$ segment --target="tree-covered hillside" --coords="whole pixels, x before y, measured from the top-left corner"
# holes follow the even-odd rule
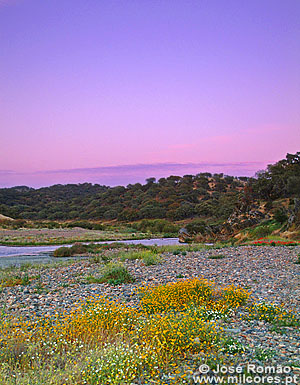
[[[163,218],[175,221],[198,217],[216,220],[223,220],[228,218],[243,201],[246,205],[254,201],[263,200],[269,202],[281,198],[297,197],[300,193],[300,151],[295,154],[287,154],[286,159],[280,161],[273,165],[269,165],[266,171],[260,172],[256,178],[241,177],[237,178],[221,174],[200,173],[196,175],[174,176],[162,178],[157,181],[153,178],[147,179],[145,184],[136,183],[126,186],[108,187],[88,183],[80,184],[56,185],[39,189],[35,189],[24,186],[0,189],[0,213],[16,219],[21,218],[35,220],[71,220],[76,219],[133,221],[145,218],[150,219]]]

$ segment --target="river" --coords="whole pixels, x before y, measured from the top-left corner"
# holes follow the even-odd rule
[[[70,259],[76,259],[76,257],[64,258],[57,258],[53,257],[53,251],[60,247],[65,246],[72,246],[70,245],[55,245],[51,246],[0,246],[0,268],[12,266],[19,266],[26,263],[50,263],[56,261],[60,261]],[[159,246],[168,245],[174,245],[179,244],[178,238],[158,238],[156,239],[128,240],[118,241],[127,244],[132,244],[155,245]],[[93,243],[102,244],[107,243],[109,244],[117,241],[108,241],[106,242],[95,242]]]

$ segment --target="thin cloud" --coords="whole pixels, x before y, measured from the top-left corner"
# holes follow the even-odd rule
[[[15,171],[11,170],[0,170],[0,175],[10,175],[15,174],[13,175],[17,174]]]
[[[265,168],[267,163],[259,162],[243,162],[221,163],[206,163],[171,163],[139,164],[86,168],[66,169],[50,170],[30,172],[15,172],[11,170],[0,170],[0,187],[6,187],[20,185],[25,185],[33,187],[49,186],[54,184],[83,183],[87,182],[110,186],[123,185],[125,186],[134,183],[144,183],[147,178],[151,177],[160,178],[172,175],[177,175],[182,176],[188,174],[195,174],[203,172],[218,173],[222,173],[235,176],[254,176],[257,171]]]
[[[0,7],[3,6],[9,6],[14,5],[20,2],[22,0],[0,0]]]
[[[156,171],[163,171],[176,170],[180,171],[189,168],[199,169],[216,167],[225,168],[236,168],[237,170],[241,168],[250,168],[252,169],[266,164],[262,162],[243,162],[221,163],[202,163],[166,163],[144,164],[123,165],[86,168],[64,169],[53,170],[39,171],[35,172],[38,174],[72,174],[83,173],[112,174],[117,174],[121,172],[133,172]]]

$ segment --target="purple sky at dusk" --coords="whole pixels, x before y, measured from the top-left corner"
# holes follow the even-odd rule
[[[126,0],[0,0],[0,187],[24,184],[35,187],[59,183],[89,182],[112,185],[140,182],[151,176],[157,177],[202,172],[222,172],[232,175],[252,175],[269,164],[300,150],[300,0]]]

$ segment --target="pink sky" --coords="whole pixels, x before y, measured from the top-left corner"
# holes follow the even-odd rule
[[[85,1],[16,0],[0,2],[0,126],[1,130],[0,153],[0,186],[19,184],[38,186],[60,183],[89,181],[106,184],[132,183],[151,176],[167,176],[167,172],[180,174],[210,171],[238,175],[251,175],[268,164],[300,150],[300,31],[299,26],[300,2],[291,0],[287,2],[259,1],[248,2],[243,5],[238,1],[213,1],[204,3],[196,1],[137,2]],[[125,172],[121,165],[131,165]]]

